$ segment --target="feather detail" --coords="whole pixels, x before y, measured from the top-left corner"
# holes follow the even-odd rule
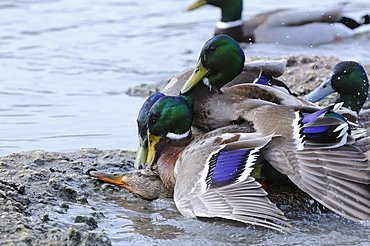
[[[287,175],[299,188],[306,192],[317,201],[338,214],[345,217],[358,222],[362,220],[370,218],[370,207],[369,203],[370,197],[370,166],[365,155],[357,148],[351,145],[344,145],[339,147],[331,149],[319,148],[306,148],[300,151],[296,151],[295,155],[297,159],[295,166],[296,172],[292,175]]]
[[[308,113],[303,110],[295,112],[296,118],[292,120],[292,132],[290,136],[283,136],[283,140],[279,140],[279,137],[275,137],[266,147],[262,149],[263,154],[275,169],[288,176],[291,181],[317,201],[334,212],[346,218],[359,222],[370,218],[370,164],[363,152],[357,146],[352,145],[355,141],[351,133],[355,132],[361,136],[362,132],[360,128],[353,130],[345,117],[339,114],[335,111],[341,104],[330,106],[313,113]],[[302,140],[303,147],[298,143]]]
[[[290,224],[286,222],[286,219],[281,211],[266,197],[267,193],[262,189],[260,184],[251,177],[248,177],[246,180],[216,189],[212,188],[206,193],[202,194],[192,201],[192,205],[194,209],[194,214],[199,217],[217,217],[235,220],[246,223],[260,226],[280,231],[281,232],[289,232]]]
[[[299,122],[300,126],[300,138],[303,138],[304,146],[315,146],[318,148],[335,148],[343,145],[350,141],[351,128],[348,122],[344,117],[337,113],[332,110],[338,108],[341,104],[335,104],[327,107],[310,114],[300,112],[301,118]]]
[[[216,135],[212,132],[208,133],[192,142],[182,153],[177,162],[176,167],[177,172],[174,194],[175,203],[179,211],[185,216],[193,218],[198,216],[201,217],[217,217],[235,220],[246,223],[265,227],[283,232],[288,232],[290,225],[286,220],[281,210],[276,207],[267,197],[267,193],[255,179],[249,176],[254,164],[259,163],[258,156],[262,148],[271,141],[272,135],[262,137],[261,134],[253,133],[219,133],[218,129]]]

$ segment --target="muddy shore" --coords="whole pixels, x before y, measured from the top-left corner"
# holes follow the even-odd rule
[[[111,240],[105,232],[96,232],[99,220],[104,220],[105,216],[102,212],[94,212],[94,206],[107,194],[115,196],[125,196],[133,200],[133,195],[120,189],[93,179],[87,173],[92,170],[103,170],[107,172],[123,172],[132,169],[135,153],[130,151],[118,150],[81,149],[75,152],[67,153],[47,152],[43,150],[35,150],[27,152],[14,153],[0,158],[0,245],[111,245]],[[317,86],[339,60],[333,57],[321,57],[315,56],[305,57],[285,56],[288,62],[286,72],[280,78],[299,96],[306,94]],[[129,95],[146,96],[156,91],[161,91],[168,79],[151,85],[141,85],[128,91]],[[68,212],[68,218],[63,217],[67,212],[77,206],[87,208],[91,212],[84,214],[75,213],[72,217]],[[370,73],[370,64],[363,64],[368,74]],[[320,104],[325,105],[329,100],[333,100],[333,96]],[[258,58],[249,58],[250,62]],[[369,107],[368,101],[364,108]]]

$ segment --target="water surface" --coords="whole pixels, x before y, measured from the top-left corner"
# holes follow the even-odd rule
[[[184,14],[183,9],[190,4],[191,0],[175,1],[171,0],[149,1],[111,1],[64,0],[54,1],[9,1],[0,2],[1,24],[0,41],[0,64],[2,68],[0,79],[0,155],[35,149],[66,152],[85,147],[94,147],[102,149],[124,149],[135,150],[137,145],[135,118],[144,99],[127,96],[124,92],[127,88],[144,83],[151,83],[164,79],[194,65],[202,45],[213,33],[213,28],[220,15],[219,9],[209,6]],[[243,45],[247,56],[256,56],[276,58],[285,54],[310,55],[315,54],[337,56],[343,59],[353,59],[363,62],[370,62],[368,51],[369,37],[360,38],[312,47],[265,44]],[[244,14],[245,18],[264,10],[280,7],[306,7],[308,2],[275,1],[246,1]],[[359,0],[349,5],[346,9],[348,15],[357,19],[369,9],[370,4],[365,0]],[[332,4],[336,1],[309,1],[313,5]]]

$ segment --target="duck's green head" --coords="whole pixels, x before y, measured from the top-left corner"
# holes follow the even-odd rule
[[[182,96],[172,97],[174,96],[166,96],[161,98],[154,104],[150,110],[148,117],[148,154],[146,162],[149,166],[153,164],[158,154],[157,146],[163,138],[165,144],[171,144],[172,140],[176,141],[191,137],[190,127],[191,128],[193,112],[192,111],[192,102]]]
[[[337,64],[331,71],[326,78],[319,87],[304,97],[304,99],[313,102],[315,102],[334,92],[338,92],[339,96],[337,102],[343,102],[343,106],[349,108],[354,111],[359,112],[365,102],[368,95],[369,84],[368,79],[366,73],[364,69],[359,63],[352,61],[345,61]]]
[[[181,94],[184,94],[193,89],[198,83],[203,82],[208,86],[220,91],[220,88],[240,74],[243,69],[245,60],[244,52],[236,41],[228,35],[221,34],[212,38],[206,42],[202,49],[196,66],[191,76],[185,83],[181,90]]]
[[[243,0],[198,0],[189,6],[186,10],[186,11],[190,11],[198,8],[207,4],[215,6],[221,8],[222,13],[221,20],[223,22],[227,22],[234,21],[242,19],[241,18],[243,7]]]
[[[136,169],[140,169],[145,163],[148,149],[147,148],[148,144],[147,143],[147,133],[148,127],[147,129],[148,115],[150,110],[154,103],[160,98],[164,96],[166,96],[162,93],[157,92],[159,93],[155,93],[146,99],[142,106],[140,110],[137,118],[138,134],[139,142],[135,160],[134,166]]]

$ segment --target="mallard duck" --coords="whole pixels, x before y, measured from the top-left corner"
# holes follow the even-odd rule
[[[161,97],[166,95],[171,96],[175,96],[179,95],[181,89],[189,77],[191,76],[193,69],[187,69],[174,76],[169,82],[163,90],[162,93],[158,92],[151,95],[145,100],[140,110],[137,118],[138,134],[139,142],[134,166],[137,170],[145,162],[147,151],[147,115],[152,105]],[[225,87],[232,86],[237,84],[257,82],[279,87],[289,91],[289,89],[282,81],[275,79],[284,73],[287,61],[284,58],[279,60],[259,60],[245,63],[241,72],[232,80],[225,85]],[[198,128],[192,131],[201,132]]]
[[[336,92],[340,95],[335,102],[343,102],[343,106],[355,112],[355,115],[347,115],[348,118],[352,117],[352,121],[358,121],[361,126],[367,129],[367,134],[361,138],[356,140],[355,145],[368,155],[368,160],[370,157],[370,109],[362,110],[364,104],[368,95],[369,85],[368,78],[364,69],[360,64],[354,61],[344,61],[335,65],[323,82],[315,89],[304,97],[304,99],[313,102],[319,101],[326,96],[332,93]]]
[[[345,118],[337,113],[339,106],[321,109],[293,96],[270,87],[262,85],[248,84],[237,85],[226,88],[221,87],[233,77],[226,66],[220,64],[221,60],[226,60],[229,54],[233,54],[240,48],[234,40],[226,35],[219,35],[207,41],[202,50],[196,67],[192,75],[180,92],[185,96],[191,96],[194,100],[193,113],[195,122],[204,129],[215,129],[232,123],[237,124],[247,124],[263,136],[274,135],[274,139],[261,150],[266,159],[277,171],[288,176],[297,186],[323,205],[335,212],[347,218],[357,221],[370,218],[370,209],[368,202],[370,195],[370,165],[365,156],[358,148],[351,144],[355,141],[351,136],[349,124]],[[235,67],[240,67],[240,55],[231,55],[226,64]]]
[[[243,222],[284,232],[288,232],[290,226],[280,209],[267,198],[267,193],[261,186],[250,174],[254,170],[253,166],[259,164],[261,155],[259,149],[271,140],[270,136],[262,137],[258,134],[249,132],[249,127],[230,126],[210,132],[194,140],[191,133],[192,115],[192,103],[186,98],[181,96],[177,97],[166,96],[158,99],[150,110],[148,117],[148,131],[149,153],[147,160],[148,164],[157,163],[158,173],[166,188],[173,191],[176,205],[180,212],[187,217],[219,217]],[[89,173],[94,177],[104,180],[125,188],[141,195],[147,195],[148,178],[140,179],[141,187],[137,187],[137,170],[128,174],[112,175],[95,172]],[[134,188],[131,184],[131,175],[134,175]],[[161,194],[156,189],[150,196]],[[158,186],[158,182],[154,184],[152,179],[149,186]],[[147,165],[143,170],[150,170]]]
[[[195,99],[194,110],[195,115],[193,125],[204,132],[210,131],[226,125],[243,123],[248,121],[243,116],[245,110],[253,104],[244,98],[254,99],[254,103],[264,102],[301,107],[305,106],[308,107],[319,108],[315,105],[305,100],[289,95],[285,92],[277,89],[273,87],[259,84],[240,84],[227,87],[223,87],[242,71],[245,58],[243,51],[235,40],[227,35],[220,34],[207,41],[201,50],[198,61],[192,74],[181,90],[181,93]],[[196,86],[196,90],[191,89]]]
[[[261,138],[267,140],[257,148],[259,152],[264,154],[277,170],[285,174],[300,188],[333,211],[347,218],[357,221],[369,218],[370,213],[367,201],[370,197],[369,190],[369,165],[361,152],[355,147],[351,145],[352,139],[347,121],[340,115],[336,113],[334,106],[322,109],[315,107],[308,107],[298,99],[288,99],[288,94],[264,85],[240,85],[221,89],[223,83],[216,78],[231,79],[227,76],[221,76],[212,73],[222,73],[226,71],[222,70],[206,72],[204,76],[208,78],[205,85],[189,86],[185,85],[192,93],[184,91],[185,95],[172,100],[181,105],[182,110],[177,110],[178,106],[174,107],[167,103],[169,97],[162,97],[154,104],[148,117],[149,143],[148,165],[152,165],[156,160],[158,173],[168,190],[179,188],[184,194],[175,200],[181,212],[188,216],[210,216],[237,219],[229,214],[218,213],[204,214],[205,207],[199,208],[198,204],[189,204],[189,200],[196,200],[184,186],[199,185],[201,189],[189,189],[196,191],[195,196],[203,196],[202,190],[214,195],[214,201],[219,201],[215,190],[207,189],[208,180],[212,180],[214,173],[216,182],[220,181],[219,171],[210,172],[211,168],[221,164],[216,169],[221,171],[225,155],[219,154],[220,150],[227,152],[228,148],[212,150],[211,145],[203,144],[206,137],[215,134],[217,142],[225,138],[224,144],[232,143],[232,146],[243,146],[244,141],[240,139],[240,135],[248,135],[251,143],[258,142]],[[235,115],[247,117],[235,122],[234,117],[224,121],[223,125],[240,124],[217,129],[196,140],[192,140],[190,131],[192,108],[202,108],[197,103],[210,101],[213,93],[224,97],[221,108],[231,111],[227,104],[241,103],[242,107],[249,106],[242,101],[250,100],[250,108],[231,108],[232,113],[223,114],[223,118]],[[224,49],[224,44],[233,47],[235,42],[224,34],[207,42],[201,54],[208,64],[204,69],[213,68],[212,63],[217,61],[219,55],[233,64],[240,62],[240,55],[230,59],[221,53],[231,54],[240,51],[237,44],[235,50]],[[250,176],[246,179],[253,180],[253,172],[259,162],[255,161],[250,167]],[[205,87],[205,98],[199,98],[200,94],[195,92]],[[249,144],[249,155],[244,155],[248,160],[251,153],[257,153],[256,149],[252,149]],[[241,174],[232,169],[230,176],[234,178]],[[270,217],[275,222],[282,223],[283,218]],[[200,174],[192,165],[206,170]],[[273,221],[270,225],[258,224],[267,227],[277,227]],[[271,207],[274,215],[278,214],[276,207]],[[202,166],[192,160],[201,159]],[[232,156],[237,159],[241,156],[236,152]],[[205,110],[218,111],[213,106]],[[200,182],[188,182],[192,177]],[[212,158],[203,151],[211,151]],[[311,163],[313,159],[318,159],[318,163]],[[181,117],[175,121],[170,117]],[[219,137],[227,133],[228,138]],[[265,198],[261,204],[268,204]],[[286,101],[288,105],[278,105]],[[259,95],[253,96],[252,90]],[[208,53],[207,49],[211,50],[212,56]],[[202,70],[198,66],[194,71]],[[206,204],[212,208],[214,204]],[[193,112],[194,118],[199,117]],[[190,77],[189,82],[195,82]],[[258,192],[264,191],[259,188]],[[249,196],[247,191],[244,195]],[[259,218],[266,216],[262,214]]]
[[[358,63],[354,61],[344,61],[335,65],[326,78],[318,87],[304,97],[304,99],[313,102],[319,101],[319,100],[332,93],[336,92],[340,95],[336,102],[343,102],[343,106],[348,108],[358,113],[359,113],[363,106],[366,100],[368,95],[369,85],[368,79],[365,71],[363,67]]]
[[[232,80],[225,85],[225,87],[233,86],[233,85],[245,83],[254,83],[256,79],[260,78],[262,76],[267,77],[265,78],[273,83],[271,84],[275,84],[276,78],[282,75],[286,68],[287,60],[283,59],[277,60],[258,60],[244,63],[243,70]],[[193,71],[193,68],[189,68],[172,77],[168,83],[164,88],[162,92],[166,95],[173,96],[179,95],[181,88],[191,75]],[[284,86],[283,84],[279,86]]]
[[[315,9],[281,9],[265,12],[255,16],[244,22],[242,20],[243,0],[198,0],[186,9],[189,11],[195,9],[207,4],[221,8],[221,19],[216,26],[215,35],[223,33],[233,37],[237,42],[258,43],[272,43],[287,44],[312,45],[331,42],[337,40],[354,36],[357,33],[366,32],[358,27],[364,24],[369,24],[368,16],[364,16],[364,22],[361,24],[352,19],[342,15],[342,10],[346,3],[341,3],[329,8]]]

